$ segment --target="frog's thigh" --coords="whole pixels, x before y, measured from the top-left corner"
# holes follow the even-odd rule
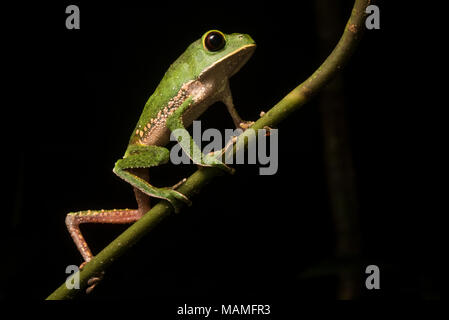
[[[127,154],[124,158],[119,160],[116,164],[116,168],[121,170],[125,169],[142,168],[148,168],[161,165],[167,163],[169,160],[169,150],[163,147],[155,146],[131,146],[128,150]]]

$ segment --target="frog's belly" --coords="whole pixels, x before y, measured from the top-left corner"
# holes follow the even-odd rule
[[[211,99],[207,99],[197,103],[195,103],[186,110],[182,117],[182,121],[185,128],[187,128],[191,126],[194,120],[198,119],[207,109],[210,105],[214,103],[215,101]],[[164,146],[168,144],[170,140],[170,131],[166,125],[165,119],[158,128],[152,132],[147,142],[149,146],[150,145]]]
[[[196,120],[207,110],[209,106],[216,102],[217,101],[210,99],[205,100],[207,101],[203,101],[199,103],[194,104],[188,108],[182,117],[183,124],[185,128],[187,128],[191,126],[194,120]]]

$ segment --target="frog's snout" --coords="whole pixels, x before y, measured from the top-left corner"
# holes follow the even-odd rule
[[[241,34],[238,36],[239,40],[240,40],[244,42],[248,45],[252,45],[256,46],[256,43],[255,42],[250,35],[246,34]]]

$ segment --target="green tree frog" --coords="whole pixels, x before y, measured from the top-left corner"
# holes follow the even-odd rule
[[[133,131],[123,158],[116,162],[112,172],[133,186],[138,209],[90,210],[69,213],[65,219],[68,230],[84,260],[82,267],[94,257],[79,229],[81,223],[133,223],[150,210],[150,197],[168,200],[175,212],[179,212],[181,205],[186,204],[190,205],[190,200],[175,189],[179,186],[158,188],[149,183],[148,169],[168,162],[170,152],[165,147],[170,140],[170,133],[175,130],[186,128],[210,106],[219,100],[225,104],[237,128],[247,129],[252,123],[243,121],[234,107],[228,79],[241,69],[254,52],[256,45],[253,39],[247,34],[225,34],[217,30],[212,30],[207,32],[199,39],[191,44],[187,49],[169,68],[154,92],[149,98],[137,124]],[[200,160],[195,163],[200,166],[214,166],[231,173],[232,169],[211,154],[203,155]],[[193,159],[192,154],[200,151],[190,135],[188,139],[179,138],[178,142],[186,154]],[[96,277],[89,280],[89,293],[101,277]]]

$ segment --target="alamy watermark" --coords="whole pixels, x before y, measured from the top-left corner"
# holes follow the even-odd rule
[[[366,278],[365,285],[368,290],[376,289],[380,289],[380,270],[378,266],[376,265],[368,265],[365,270],[365,273],[370,275]]]
[[[67,29],[71,30],[72,29],[80,29],[80,11],[79,6],[75,5],[68,5],[66,8],[65,13],[69,15],[66,18],[65,24]],[[380,29],[380,11],[378,6],[374,5],[370,5],[366,7],[365,12],[368,15],[365,21],[366,28],[370,30],[375,29]]]
[[[65,22],[66,28],[70,30],[73,29],[80,29],[80,11],[78,6],[76,5],[71,5],[67,6],[65,11],[68,15]]]
[[[67,278],[65,282],[66,288],[70,290],[75,289],[80,289],[80,284],[79,267],[75,265],[68,265],[66,268],[65,272],[66,274],[70,274]]]
[[[224,155],[224,164],[260,164],[259,175],[272,175],[276,173],[278,169],[278,129],[260,129],[258,130],[248,129],[243,133],[243,129],[225,129],[224,140],[221,132],[217,129],[211,128],[201,131],[201,121],[193,121],[192,128],[193,126],[192,142],[190,138],[190,134],[184,129],[178,129],[173,131],[170,138],[171,141],[189,141],[188,145],[178,143],[170,150],[170,159],[173,164],[207,163],[212,158],[207,156],[213,154],[217,160],[217,155]],[[208,145],[201,147],[205,141]],[[235,142],[235,153],[233,146]],[[243,147],[247,143],[247,148]]]
[[[376,29],[380,29],[380,11],[378,6],[374,5],[370,5],[366,7],[365,11],[368,15],[365,21],[365,25],[368,30]]]

